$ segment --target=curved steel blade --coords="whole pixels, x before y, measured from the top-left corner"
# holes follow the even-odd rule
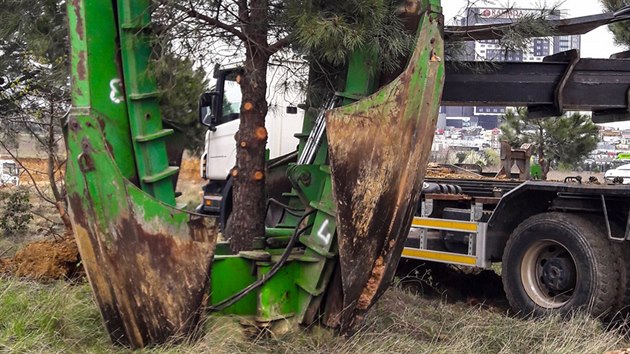
[[[337,205],[337,218],[344,312],[341,316],[342,331],[348,331],[389,285],[401,254],[418,198],[432,142],[442,89],[444,72],[443,53],[443,41],[440,31],[441,15],[427,11],[420,19],[416,48],[405,71],[389,85],[367,98],[327,113],[327,128],[334,195]]]
[[[195,332],[207,301],[211,267],[218,230],[208,219],[199,215],[191,215],[170,207],[156,200],[122,177],[112,157],[104,143],[105,139],[98,123],[91,116],[70,114],[69,125],[67,181],[69,208],[73,229],[86,272],[110,337],[114,342],[135,348],[186,338]]]

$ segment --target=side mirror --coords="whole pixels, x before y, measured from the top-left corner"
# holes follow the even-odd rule
[[[219,96],[218,92],[208,92],[200,95],[199,100],[199,109],[198,114],[200,123],[208,128],[214,132],[216,129],[217,118],[216,113],[217,113],[215,108],[216,102]]]

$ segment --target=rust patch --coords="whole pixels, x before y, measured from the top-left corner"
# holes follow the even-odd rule
[[[104,119],[102,117],[98,116],[96,118],[98,123],[99,123],[100,130],[104,133],[105,131],[106,124]]]
[[[80,80],[85,80],[86,78],[86,54],[84,50],[80,51],[78,55],[77,72],[78,75]]]
[[[342,332],[349,332],[362,316],[384,291],[392,277],[401,254],[417,202],[432,141],[442,85],[442,81],[438,73],[442,65],[441,61],[430,61],[432,56],[437,58],[442,55],[441,41],[430,44],[431,38],[439,38],[439,30],[435,24],[428,26],[425,21],[417,38],[417,49],[410,60],[410,64],[400,76],[378,93],[360,102],[329,111],[326,116],[334,199],[337,205],[337,231],[339,247],[339,257],[343,294]]]
[[[83,40],[84,38],[85,30],[84,32],[83,21],[81,14],[81,10],[80,6],[81,2],[78,0],[73,0],[72,3],[73,5],[76,18],[77,19],[76,32],[80,39]]]
[[[77,132],[80,128],[79,124],[76,118],[70,118],[69,122],[68,123],[69,128],[74,132]]]
[[[191,334],[197,333],[197,327],[208,298],[210,269],[216,240],[216,229],[209,224],[207,218],[192,215],[186,225],[189,238],[173,234],[175,230],[157,221],[148,223],[142,221],[142,217],[136,214],[132,205],[122,209],[129,212],[118,216],[115,223],[108,225],[99,225],[89,201],[77,194],[69,195],[71,214],[76,238],[86,271],[110,337],[114,342],[134,348],[140,348],[148,345],[186,339]]]

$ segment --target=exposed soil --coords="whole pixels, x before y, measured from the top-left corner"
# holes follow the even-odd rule
[[[84,274],[82,266],[80,264],[80,258],[77,245],[72,237],[67,237],[60,240],[48,240],[36,241],[28,244],[23,248],[17,252],[13,258],[8,258],[0,259],[0,273],[44,281],[59,279],[75,279],[80,277]]]
[[[2,254],[4,249],[0,249],[0,274],[22,277],[42,281],[48,281],[58,279],[74,279],[81,278],[85,274],[80,262],[80,257],[77,246],[72,236],[63,238],[59,240],[41,239],[43,227],[38,227],[37,230],[29,230],[29,234],[24,236],[28,241],[28,238],[41,238],[27,244],[23,247],[17,246],[18,250],[13,257],[5,257],[12,254]],[[199,170],[199,158],[184,158],[180,167],[180,184],[187,192],[186,185],[191,190],[187,194],[192,195],[188,198],[197,201],[200,188],[198,185],[203,181],[200,177]],[[23,158],[19,159],[29,171],[34,180],[43,186],[48,182],[47,169],[47,160],[39,158]],[[57,219],[56,211],[46,203],[42,203],[33,192],[33,198],[35,210],[51,219]],[[20,176],[20,182],[24,184],[32,184],[31,178],[22,170]],[[52,211],[44,213],[41,209],[43,205]],[[47,221],[36,217],[34,223]]]
[[[20,163],[29,170],[30,176],[21,167],[19,177],[21,184],[32,184],[32,179],[36,182],[48,182],[49,178],[47,173],[48,169],[48,159],[32,158],[20,158]],[[61,180],[64,176],[60,173],[55,173],[56,180]]]
[[[471,172],[468,172],[464,169],[455,170],[455,169],[449,167],[434,163],[429,163],[427,167],[426,176],[428,178],[438,178],[461,179],[490,179]]]
[[[430,297],[441,298],[450,303],[463,302],[472,306],[479,305],[498,312],[505,312],[509,307],[502,285],[501,277],[495,271],[464,267],[457,267],[443,264],[417,261],[409,259],[401,259],[397,273],[403,287]]]
[[[197,158],[192,157],[188,158],[183,158],[180,166],[179,177],[179,181],[194,182],[198,182],[202,181],[200,174],[200,160]]]

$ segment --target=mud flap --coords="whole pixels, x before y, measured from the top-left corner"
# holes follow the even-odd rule
[[[390,284],[402,252],[420,192],[432,143],[443,84],[443,42],[440,30],[442,18],[437,8],[435,13],[425,9],[420,19],[416,48],[405,71],[391,83],[373,95],[356,103],[327,112],[327,127],[334,196],[337,206],[337,217],[341,279],[343,294],[343,311],[339,317],[342,332],[349,332],[359,323],[365,313]]]
[[[214,221],[199,215],[192,215],[170,207],[151,197],[122,177],[109,151],[105,146],[103,133],[91,117],[71,114],[68,144],[69,152],[67,175],[69,210],[82,261],[110,337],[114,342],[134,348],[185,339],[195,333],[208,298],[210,273],[217,233]]]

